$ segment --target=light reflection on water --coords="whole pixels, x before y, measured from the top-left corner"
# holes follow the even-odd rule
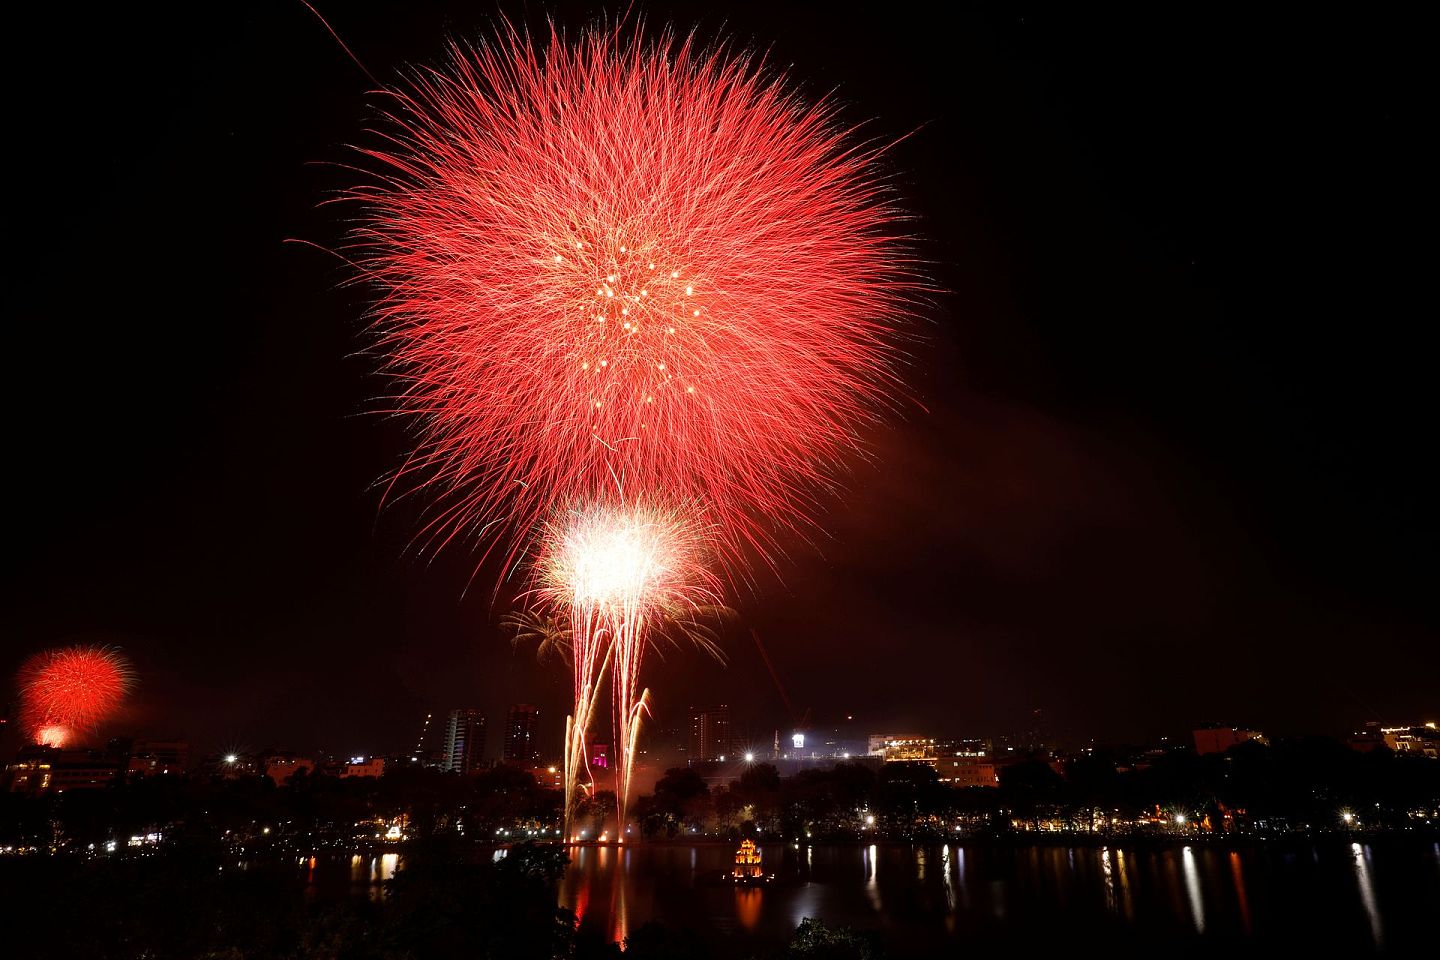
[[[1198,870],[1196,866],[1195,854],[1191,846],[1185,846],[1182,852],[1185,887],[1189,903],[1192,919],[1196,932],[1201,934],[1205,933],[1205,911]]]
[[[1106,906],[1109,913],[1113,914],[1117,912],[1117,903],[1115,879],[1113,872],[1111,853],[1108,847],[1101,847],[1102,869],[1105,884]]]
[[[1237,903],[1244,932],[1247,936],[1252,932],[1249,907],[1246,891],[1241,857],[1237,851],[1231,851],[1228,857],[1231,869],[1232,878],[1237,897]]]
[[[766,871],[777,875],[766,887],[736,887],[720,879],[733,862],[733,846],[718,844],[578,847],[558,888],[558,902],[578,914],[583,935],[618,941],[649,921],[735,941],[738,956],[749,956],[787,940],[808,916],[833,924],[882,931],[896,958],[947,950],[975,936],[1109,934],[1131,930],[1177,943],[1199,937],[1233,941],[1305,938],[1335,951],[1364,952],[1405,943],[1440,900],[1440,844],[1379,846],[1337,842],[1296,848],[1117,846],[1044,847],[995,845],[763,844]],[[403,868],[403,855],[296,858],[296,876],[310,895],[316,888],[379,899],[384,881]]]
[[[872,843],[867,849],[865,857],[868,867],[868,877],[865,889],[866,895],[874,912],[879,913],[883,909],[878,878],[878,846]]]
[[[1116,862],[1119,879],[1122,913],[1125,920],[1130,921],[1134,918],[1129,875],[1124,851],[1117,849],[1116,854]]]
[[[1351,851],[1362,902],[1364,906],[1373,941],[1377,947],[1383,946],[1383,930],[1370,869],[1370,848],[1357,843],[1351,843]]]
[[[752,886],[735,886],[735,907],[737,919],[742,927],[751,932],[755,931],[759,926],[762,912],[764,889]]]

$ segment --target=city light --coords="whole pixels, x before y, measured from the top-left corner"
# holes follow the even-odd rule
[[[754,762],[755,757],[753,752],[746,752],[744,755],[745,762],[750,763]]]
[[[1342,820],[1348,825],[1354,824],[1355,816],[1351,811],[1344,811],[1342,814]]]
[[[233,764],[237,762],[238,758],[239,757],[233,753],[225,755],[224,760],[227,764]]]
[[[800,750],[804,749],[805,741],[805,734],[798,732],[793,734],[791,738],[793,747],[796,750]]]
[[[1174,818],[1176,825],[1184,825],[1187,819],[1186,815],[1182,813],[1177,813]]]

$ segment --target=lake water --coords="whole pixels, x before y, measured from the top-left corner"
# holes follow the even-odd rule
[[[1000,845],[763,845],[765,865],[777,878],[768,886],[735,888],[717,881],[733,859],[733,848],[716,844],[577,848],[559,890],[559,901],[579,914],[583,937],[619,940],[649,920],[698,933],[722,956],[749,956],[787,941],[804,917],[878,933],[891,957],[951,956],[974,947],[1057,946],[1070,949],[1103,946],[1107,956],[1152,954],[1157,948],[1185,955],[1272,953],[1309,949],[1330,956],[1378,953],[1440,956],[1440,843],[1399,841],[1337,842],[1285,847],[1016,846]]]

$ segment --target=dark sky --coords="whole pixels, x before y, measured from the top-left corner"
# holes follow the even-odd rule
[[[758,629],[796,706],[823,722],[850,713],[854,732],[1007,733],[1043,707],[1055,734],[1136,742],[1218,719],[1281,733],[1436,718],[1435,530],[1432,262],[1432,117],[1419,24],[1398,19],[1242,16],[1201,6],[1157,14],[977,14],[936,22],[931,4],[787,5],[648,4],[648,17],[763,47],[814,95],[834,90],[849,117],[887,139],[916,131],[891,157],[940,287],[909,373],[921,404],[882,434],[822,523],[833,536],[735,600],[743,626]],[[52,643],[120,643],[141,675],[132,706],[113,731],[190,737],[200,750],[274,744],[344,753],[398,751],[413,741],[425,709],[537,701],[557,745],[567,680],[502,639],[485,570],[466,594],[477,555],[461,548],[427,560],[410,550],[414,511],[381,507],[374,481],[398,463],[407,442],[401,425],[364,412],[383,387],[360,350],[367,294],[332,255],[346,226],[321,200],[354,180],[340,168],[367,115],[367,79],[299,0],[218,8],[124,5],[97,12],[52,5],[12,21],[7,59],[9,488],[2,667]],[[320,3],[320,9],[374,75],[390,81],[404,64],[437,61],[447,36],[483,36],[497,8],[476,2]],[[729,638],[727,667],[678,651],[653,669],[659,725],[677,723],[689,702],[728,699],[743,733],[763,742],[793,723],[744,628]],[[506,10],[579,28],[602,8],[567,4]]]

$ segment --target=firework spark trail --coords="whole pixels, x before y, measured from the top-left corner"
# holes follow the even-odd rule
[[[618,503],[613,501],[574,508],[551,524],[538,572],[541,602],[569,612],[576,707],[565,732],[566,836],[580,778],[589,770],[584,749],[589,725],[593,718],[599,681],[608,663],[614,695],[617,749],[616,788],[619,835],[623,837],[637,738],[649,692],[638,692],[640,668],[657,618],[683,616],[713,602],[719,589],[706,561],[710,531],[695,520],[696,511],[672,508],[648,501]]]
[[[34,742],[57,747],[64,746],[80,733],[94,729],[116,712],[133,681],[133,676],[128,662],[115,648],[100,646],[75,646],[46,650],[32,656],[23,664],[17,676],[21,724]]]
[[[356,240],[358,262],[384,292],[374,314],[380,345],[399,384],[398,409],[418,416],[418,446],[396,480],[443,492],[422,536],[440,544],[459,533],[505,543],[507,567],[535,545],[554,504],[603,501],[615,476],[630,489],[705,504],[719,531],[720,559],[734,572],[749,546],[768,557],[781,533],[806,530],[818,491],[828,488],[855,445],[857,430],[895,402],[898,333],[923,283],[897,232],[901,219],[876,168],[879,147],[857,145],[829,103],[808,104],[751,58],[663,34],[651,41],[596,29],[573,41],[553,31],[546,45],[511,28],[492,45],[453,47],[446,66],[419,72],[397,90],[380,128],[381,143],[362,151],[381,168],[374,181],[349,192],[367,210]]]
[[[570,822],[582,777],[591,785],[587,748],[588,736],[606,671],[613,658],[613,648],[605,623],[593,606],[575,602],[570,605],[572,666],[574,686],[573,710],[566,722],[563,765],[564,773],[564,836],[570,840]]]

